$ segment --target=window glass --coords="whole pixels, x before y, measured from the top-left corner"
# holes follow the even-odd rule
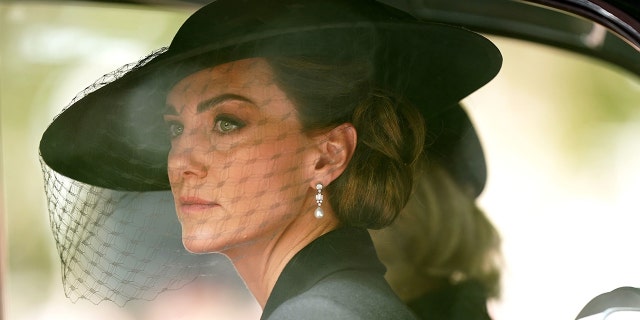
[[[557,49],[504,38],[491,37],[504,55],[504,66],[497,78],[464,101],[483,142],[489,170],[488,184],[480,199],[481,205],[499,229],[502,236],[505,266],[502,298],[489,306],[495,319],[572,319],[592,297],[620,286],[640,286],[637,275],[640,265],[633,249],[640,239],[637,229],[640,219],[637,201],[640,177],[640,80],[624,70]],[[56,249],[49,228],[45,197],[37,151],[40,136],[52,119],[80,91],[102,75],[126,63],[134,62],[157,48],[167,45],[179,26],[193,10],[158,7],[25,3],[0,4],[0,116],[2,199],[8,253],[4,287],[6,312],[9,319],[133,319],[137,307],[118,308],[106,302],[96,306],[83,301],[73,304],[64,298]],[[181,305],[192,312],[224,312],[231,320],[241,316],[216,304],[201,303],[201,310]],[[145,313],[150,320],[170,316],[169,309]],[[260,312],[251,308],[243,317],[250,319]],[[208,295],[191,301],[212,301]]]

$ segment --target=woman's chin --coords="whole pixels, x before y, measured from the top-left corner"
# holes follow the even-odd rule
[[[221,251],[222,247],[218,245],[209,237],[198,237],[183,235],[182,241],[185,249],[191,253],[200,254],[219,252]]]

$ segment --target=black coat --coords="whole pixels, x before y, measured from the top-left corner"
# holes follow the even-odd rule
[[[372,242],[367,230],[358,228],[341,228],[328,233],[315,240],[294,256],[284,269],[277,281],[264,309],[261,319],[268,320],[284,319],[299,320],[342,320],[352,320],[357,319],[378,320],[387,319],[392,320],[415,319],[414,315],[395,294],[384,279],[385,267],[378,259]]]
[[[428,293],[410,302],[409,306],[417,315],[420,319],[427,320],[492,320],[487,309],[487,295],[483,285],[476,281],[470,280],[452,285],[446,285],[434,291]]]

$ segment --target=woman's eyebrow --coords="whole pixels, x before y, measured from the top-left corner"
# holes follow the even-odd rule
[[[163,115],[173,115],[177,116],[179,114],[176,109],[173,105],[168,103],[168,104],[165,105],[165,108],[163,112]]]
[[[197,114],[201,113],[210,109],[221,103],[231,100],[236,100],[240,101],[247,102],[255,106],[256,104],[251,100],[243,96],[235,94],[222,94],[209,99],[203,101],[198,104],[196,111]]]
[[[256,106],[255,102],[243,96],[235,94],[222,94],[209,99],[203,101],[199,103],[196,109],[196,113],[199,114],[208,110],[224,102],[232,100],[236,100],[250,103],[251,105]],[[163,113],[165,115],[179,115],[179,113],[174,105],[170,104],[167,104]]]

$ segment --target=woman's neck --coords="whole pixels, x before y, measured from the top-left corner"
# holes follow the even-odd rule
[[[290,223],[269,236],[238,247],[229,249],[224,252],[230,259],[254,296],[263,309],[275,284],[286,265],[296,254],[314,240],[328,232],[338,228],[338,220],[329,205],[323,205],[325,216],[320,219],[315,218],[313,213],[315,207],[298,216]]]

